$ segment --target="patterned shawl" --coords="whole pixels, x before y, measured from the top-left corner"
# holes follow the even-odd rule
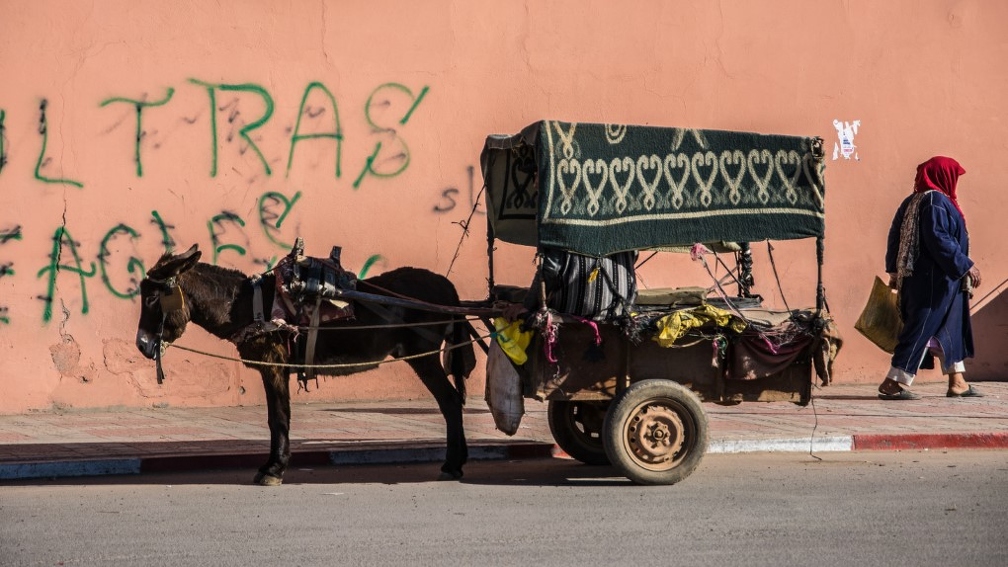
[[[918,166],[913,191],[913,195],[906,208],[901,226],[899,250],[897,257],[897,289],[901,288],[903,279],[913,273],[914,264],[919,253],[920,243],[919,220],[919,211],[920,205],[927,193],[932,190],[940,192],[947,196],[962,216],[965,223],[965,217],[957,201],[956,191],[958,177],[966,172],[955,159],[941,156],[936,156]]]

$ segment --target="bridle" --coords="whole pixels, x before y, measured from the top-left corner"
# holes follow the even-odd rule
[[[154,358],[156,366],[157,384],[162,384],[164,380],[164,374],[162,366],[162,358],[163,332],[166,319],[169,313],[185,309],[185,297],[177,281],[177,276],[171,276],[161,281],[150,277],[143,278],[159,289],[159,302],[162,314],[161,320],[158,328],[156,342],[154,346]]]

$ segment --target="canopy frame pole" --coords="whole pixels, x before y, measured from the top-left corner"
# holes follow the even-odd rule
[[[488,269],[488,276],[487,280],[488,288],[488,298],[495,299],[493,296],[493,291],[495,286],[494,269],[495,232],[494,231],[492,221],[489,216],[489,211],[488,209],[487,218],[487,247]]]
[[[816,238],[817,270],[817,281],[816,304],[817,312],[821,313],[825,304],[825,294],[823,282],[824,248],[824,238],[820,236]]]
[[[751,289],[754,284],[754,279],[752,274],[753,262],[751,248],[749,242],[738,242],[741,249],[737,254],[738,286],[738,296],[746,298],[752,297]]]

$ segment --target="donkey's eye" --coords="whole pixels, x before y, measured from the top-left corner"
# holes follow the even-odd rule
[[[156,294],[155,294],[144,297],[143,302],[146,307],[152,308],[158,305],[160,297]]]

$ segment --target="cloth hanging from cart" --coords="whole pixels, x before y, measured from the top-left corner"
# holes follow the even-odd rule
[[[817,375],[820,379],[822,387],[829,385],[833,379],[833,365],[843,345],[843,338],[834,319],[830,316],[823,314],[820,320],[820,330],[816,335],[812,350],[813,364]]]
[[[745,335],[738,337],[730,350],[731,362],[728,366],[728,379],[751,380],[777,375],[782,372],[795,361],[798,357],[807,352],[809,346],[814,340],[814,336],[807,334],[798,334],[786,343],[773,345],[760,335]]]
[[[706,304],[690,309],[683,309],[677,310],[657,320],[655,324],[658,331],[652,339],[663,347],[671,347],[690,330],[712,324],[718,327],[728,328],[736,333],[741,333],[747,326],[746,322],[733,315],[728,311]]]
[[[822,139],[818,138],[712,130],[543,121],[530,126],[514,137],[490,136],[480,158],[488,191],[487,206],[495,237],[517,244],[554,247],[594,256],[605,256],[614,252],[724,240],[738,242],[824,237],[824,196]]]

